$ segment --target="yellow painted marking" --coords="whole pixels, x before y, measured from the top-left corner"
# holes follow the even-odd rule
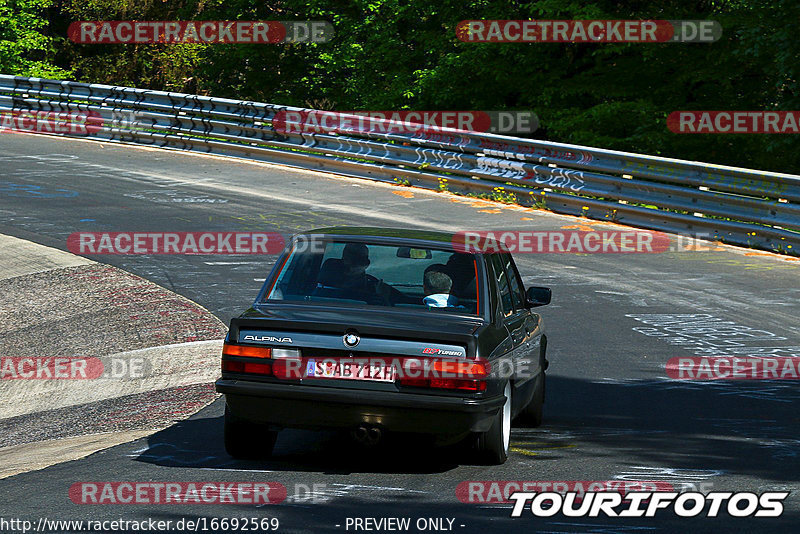
[[[563,449],[574,448],[577,446],[573,444],[551,444],[544,442],[514,442],[513,445],[509,449],[514,452],[529,456],[535,456],[548,451],[558,449]],[[521,448],[519,445],[541,445],[541,447],[534,449]]]
[[[562,226],[561,229],[574,229],[582,231],[593,231],[593,228],[591,226],[584,224],[578,224],[574,225],[570,225]]]

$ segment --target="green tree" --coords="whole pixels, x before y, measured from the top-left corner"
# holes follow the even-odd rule
[[[14,0],[1,0],[0,65],[5,72],[46,75],[48,65],[56,65],[79,81],[115,84],[339,110],[415,109],[420,110],[532,110],[539,115],[541,125],[534,138],[771,170],[800,172],[800,135],[681,135],[668,131],[665,117],[678,110],[800,110],[799,62],[800,42],[793,34],[800,12],[798,0],[665,0],[656,4],[639,0],[247,0],[60,0],[50,9],[50,0],[18,0],[13,11],[7,7]],[[83,45],[46,35],[64,36],[70,22],[82,20],[329,20],[336,28],[333,42],[317,44],[185,44]],[[723,37],[715,43],[594,44],[590,43],[466,43],[456,39],[455,26],[464,19],[714,19],[723,26]]]
[[[48,10],[52,5],[52,0],[0,0],[0,72],[8,74],[54,78],[65,78],[71,76],[71,69],[60,67],[54,64],[57,47],[64,39],[49,35]]]

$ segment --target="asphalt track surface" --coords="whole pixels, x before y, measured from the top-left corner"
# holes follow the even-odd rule
[[[553,303],[542,310],[548,333],[549,372],[544,427],[513,430],[510,460],[502,466],[477,466],[448,450],[429,450],[422,444],[397,439],[377,451],[362,451],[339,434],[285,431],[279,437],[274,458],[260,462],[234,461],[223,452],[221,398],[193,416],[151,436],[77,460],[0,480],[0,517],[37,519],[158,519],[246,517],[278,517],[283,532],[346,532],[346,518],[370,517],[452,518],[455,532],[554,532],[797,531],[800,527],[800,426],[798,381],[678,381],[667,378],[663,367],[670,357],[692,355],[724,338],[690,328],[686,315],[729,321],[751,335],[736,345],[797,352],[800,341],[800,263],[735,248],[713,246],[711,250],[649,254],[541,254],[516,256],[526,285],[547,285],[553,289]],[[407,188],[230,159],[15,133],[0,137],[0,232],[66,250],[67,235],[77,231],[270,231],[288,233],[331,225],[365,225],[451,230],[529,229],[554,230],[592,224],[583,220]],[[653,518],[537,518],[528,513],[511,520],[509,504],[459,502],[455,490],[462,481],[507,481],[663,481],[684,488],[719,491],[791,491],[782,519],[680,518],[665,512]],[[225,322],[251,303],[276,258],[267,256],[103,256],[91,257],[146,278],[201,304]],[[279,482],[287,488],[289,499],[276,505],[77,505],[67,496],[71,484],[82,481],[180,481]],[[15,422],[16,429],[37,427],[36,415]],[[313,497],[303,491],[318,485]]]

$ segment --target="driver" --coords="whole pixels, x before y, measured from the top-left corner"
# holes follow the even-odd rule
[[[370,265],[369,250],[366,244],[358,243],[348,243],[343,250],[341,259],[342,271],[342,279],[339,287],[352,291],[354,296],[371,304],[389,305],[392,291],[390,287],[382,281],[371,275],[366,273],[366,269]]]
[[[341,286],[361,290],[365,290],[374,285],[378,280],[366,273],[366,269],[370,264],[369,253],[367,245],[360,243],[348,243],[344,248],[342,254],[343,279]]]
[[[457,307],[458,300],[456,296],[449,293],[452,286],[452,279],[446,274],[440,271],[430,270],[424,274],[423,285],[425,296],[422,302],[430,307]]]
[[[365,271],[370,264],[368,245],[361,243],[347,243],[343,249],[341,258],[328,258],[322,265],[318,279],[317,290],[343,290],[345,294],[337,294],[337,298],[341,297],[352,298],[365,301],[370,304],[390,305],[392,298],[396,298],[400,292]]]

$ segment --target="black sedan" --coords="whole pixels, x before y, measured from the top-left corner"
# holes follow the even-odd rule
[[[468,443],[481,461],[497,464],[506,461],[513,417],[535,427],[541,423],[545,391],[546,343],[542,318],[531,308],[550,303],[550,289],[533,286],[526,291],[510,253],[466,253],[458,247],[453,234],[378,228],[330,228],[294,235],[250,309],[231,321],[222,356],[222,378],[216,382],[217,391],[226,395],[225,444],[229,455],[244,458],[269,456],[281,428],[348,429],[364,444],[376,444],[387,431],[432,435],[436,444]]]

